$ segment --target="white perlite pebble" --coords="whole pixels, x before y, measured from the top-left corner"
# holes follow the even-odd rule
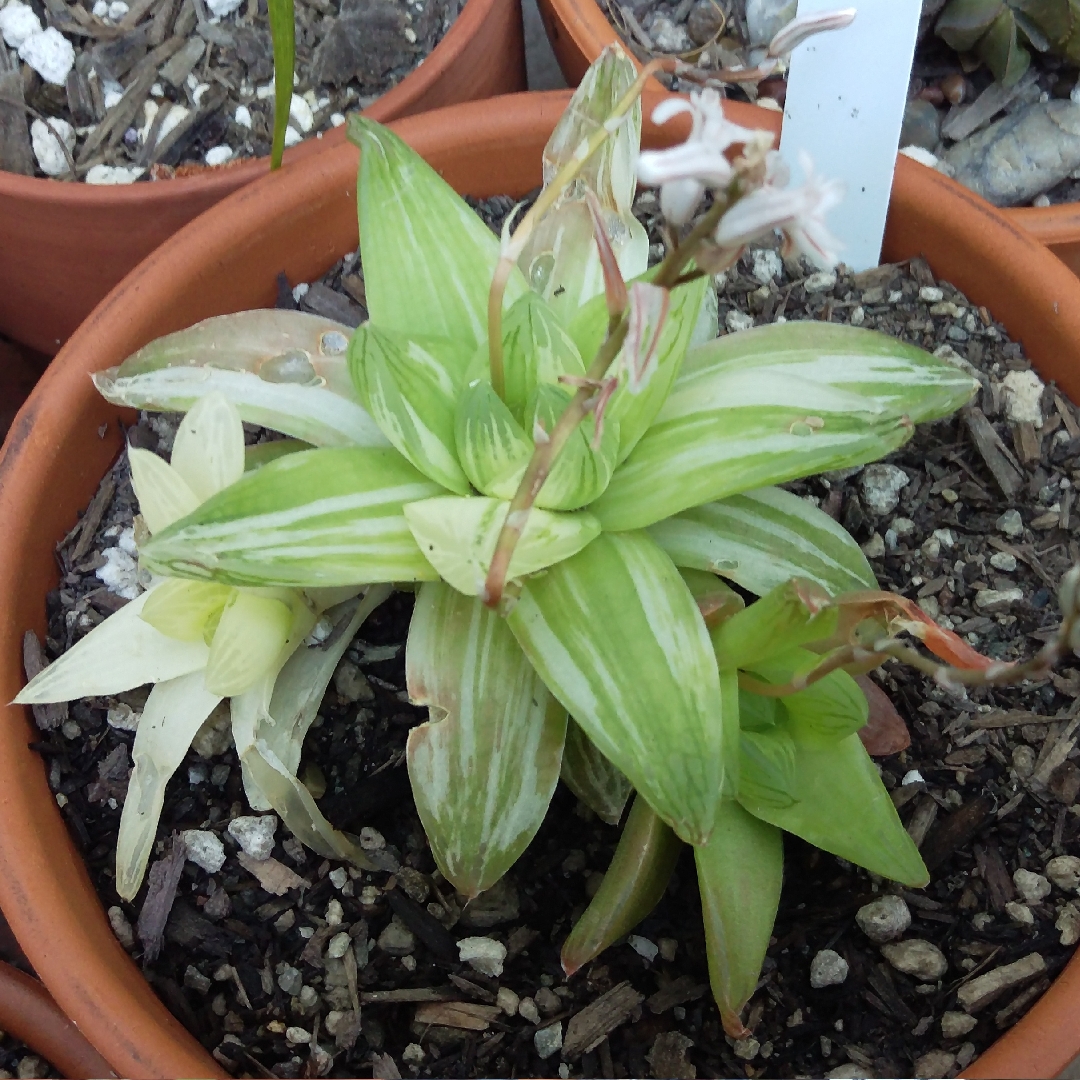
[[[803,283],[803,286],[806,293],[811,294],[828,291],[835,287],[837,276],[833,271],[819,271],[807,277]]]
[[[765,285],[772,281],[782,272],[783,264],[780,255],[775,251],[767,249],[758,249],[752,253],[752,275],[760,284]]]
[[[303,141],[303,135],[295,128],[290,124],[286,129],[284,143],[286,147],[291,147],[296,145]]]
[[[64,86],[75,61],[75,52],[70,42],[55,28],[50,27],[42,31],[31,34],[19,48],[18,55],[48,83],[59,86]]]
[[[305,1029],[298,1026],[291,1026],[286,1029],[285,1034],[286,1039],[290,1044],[297,1045],[309,1044],[311,1040],[311,1033]]]
[[[135,943],[134,933],[131,924],[123,910],[118,905],[108,908],[107,916],[113,932],[122,946],[126,949],[131,949]]]
[[[758,1040],[752,1037],[747,1037],[735,1041],[732,1048],[735,1056],[742,1060],[749,1061],[753,1060],[758,1055],[760,1048],[760,1044]]]
[[[1006,391],[1004,404],[1007,418],[1014,422],[1028,422],[1038,428],[1042,428],[1043,420],[1040,399],[1045,388],[1043,383],[1033,371],[1011,371],[1002,379],[1002,384]]]
[[[342,889],[348,881],[348,875],[347,870],[343,867],[337,867],[329,873],[328,877],[333,885],[338,889]]]
[[[1060,933],[1060,945],[1067,947],[1076,944],[1080,937],[1080,911],[1074,903],[1070,902],[1063,905],[1054,926]]]
[[[342,113],[336,112],[331,114],[330,119],[331,125],[336,128],[342,126],[346,123],[346,116]]]
[[[92,11],[95,16],[101,19],[107,18],[109,6],[108,0],[96,0],[93,6]]]
[[[914,1077],[918,1080],[936,1080],[950,1075],[956,1063],[956,1055],[945,1050],[932,1050],[918,1057],[914,1064]]]
[[[207,5],[212,15],[219,18],[222,18],[232,14],[238,10],[242,4],[242,0],[208,0]]]
[[[901,936],[911,926],[911,916],[907,904],[900,896],[889,895],[864,906],[857,911],[856,916],[857,925],[869,939],[878,944],[883,944]]]
[[[278,823],[277,815],[267,814],[238,817],[229,822],[228,831],[246,854],[255,859],[262,860],[269,858],[273,850],[275,833]]]
[[[226,858],[225,846],[219,836],[215,832],[204,830],[185,830],[181,835],[186,851],[187,859],[211,874],[219,872]]]
[[[1044,876],[1025,869],[1017,869],[1013,875],[1013,882],[1018,892],[1025,903],[1032,904],[1038,903],[1047,897],[1052,889],[1049,880]]]
[[[1046,875],[1053,884],[1065,891],[1072,891],[1080,888],[1080,857],[1066,855],[1053,858],[1048,861],[1045,868]]]
[[[424,1061],[425,1057],[425,1053],[421,1045],[416,1043],[410,1043],[406,1047],[402,1054],[402,1060],[408,1064],[414,1065],[418,1065]]]
[[[294,94],[291,100],[289,114],[292,124],[301,132],[306,133],[310,132],[314,124],[314,117],[311,107],[303,97]]]
[[[920,300],[927,303],[940,303],[944,298],[944,293],[940,288],[933,286],[925,286],[920,288],[919,295]]]
[[[128,600],[136,599],[143,591],[138,580],[138,567],[136,559],[118,547],[105,548],[102,553],[105,563],[95,571],[95,575],[111,592]]]
[[[957,1011],[946,1011],[941,1017],[941,1030],[945,1039],[955,1039],[960,1038],[972,1030],[977,1024],[977,1020],[966,1013]]]
[[[535,1050],[541,1059],[547,1059],[561,1049],[563,1041],[562,1021],[536,1031],[533,1038]]]
[[[931,943],[922,939],[909,939],[898,943],[884,945],[881,951],[890,965],[904,973],[926,982],[936,981],[944,975],[948,966],[947,960],[941,950]]]
[[[636,935],[630,935],[628,938],[628,943],[633,950],[640,956],[647,961],[652,962],[658,954],[659,950],[657,945],[649,939]]]
[[[753,316],[741,311],[737,309],[733,309],[726,314],[725,319],[725,326],[729,333],[734,333],[752,328],[754,324]]]
[[[206,151],[204,159],[207,165],[212,166],[217,166],[225,163],[233,157],[233,149],[226,145],[221,145],[210,148]]]
[[[815,989],[842,984],[848,976],[849,966],[845,959],[833,950],[827,949],[818,952],[812,960],[810,970],[810,984]]]
[[[84,179],[86,183],[100,185],[122,185],[134,183],[141,176],[145,170],[139,167],[112,166],[98,164],[91,167],[87,172]]]
[[[517,1013],[520,1001],[520,999],[516,992],[508,987],[500,987],[497,993],[496,1000],[496,1004],[505,1015],[513,1017]]]
[[[1031,910],[1027,905],[1012,901],[1005,904],[1005,912],[1012,921],[1021,926],[1030,927],[1034,925],[1035,920],[1034,915]]]
[[[33,152],[40,168],[47,175],[53,177],[65,175],[69,172],[68,156],[64,151],[65,146],[69,153],[75,148],[75,132],[71,124],[60,118],[51,118],[49,125],[40,119],[33,120],[31,127],[31,136]]]
[[[42,24],[31,7],[20,0],[15,0],[0,10],[0,34],[10,48],[19,49],[29,37],[42,31]]]
[[[997,520],[995,524],[997,529],[1006,535],[1013,538],[1020,537],[1023,533],[1023,522],[1019,511],[1011,509],[1004,512]]]
[[[234,114],[234,121],[240,126],[250,129],[252,126],[252,119],[250,111],[246,105],[238,105]]]
[[[989,562],[992,567],[1000,571],[1008,573],[1016,570],[1017,564],[1016,558],[1011,554],[1004,552],[995,552],[990,558]]]
[[[471,937],[462,939],[457,942],[460,961],[469,965],[483,974],[497,978],[502,974],[503,968],[507,953],[506,946],[494,939],[487,937]]]
[[[536,1024],[540,1023],[540,1014],[536,1003],[530,996],[520,999],[518,1010],[518,1014],[529,1023]]]
[[[129,5],[123,0],[114,0],[108,5],[107,12],[107,16],[108,20],[114,23],[120,22],[129,12]]]
[[[909,482],[909,478],[905,471],[893,465],[881,464],[873,464],[864,469],[859,479],[864,504],[871,513],[881,516],[891,513],[898,506],[900,493]]]
[[[352,942],[352,938],[348,932],[340,932],[331,938],[327,948],[327,957],[337,959],[342,958],[348,950]]]
[[[1023,601],[1025,593],[1019,588],[1011,588],[1006,590],[983,589],[976,593],[974,603],[975,608],[984,613],[995,613],[1007,611],[1014,604]]]

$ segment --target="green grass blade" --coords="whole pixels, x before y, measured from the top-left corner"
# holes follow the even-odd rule
[[[295,25],[293,0],[268,0],[269,16],[275,67],[274,125],[271,158],[271,170],[281,167],[293,90],[293,78],[295,62]]]

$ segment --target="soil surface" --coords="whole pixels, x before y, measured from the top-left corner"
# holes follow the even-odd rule
[[[173,1014],[235,1075],[692,1077],[953,1076],[1024,1014],[1066,963],[1080,934],[1077,888],[1058,856],[1080,856],[1080,663],[1065,663],[1047,684],[956,697],[919,675],[890,665],[879,680],[910,729],[911,747],[880,761],[884,781],[933,874],[928,889],[908,892],[786,835],[784,895],[760,985],[746,1013],[754,1037],[735,1043],[724,1035],[709,990],[693,860],[686,852],[660,905],[634,932],[567,982],[559,965],[559,945],[599,884],[619,837],[559,786],[543,828],[505,881],[464,911],[433,863],[413,805],[403,760],[407,732],[426,717],[405,698],[404,647],[412,596],[400,592],[373,614],[348,650],[306,743],[301,775],[334,825],[354,832],[387,870],[368,874],[315,857],[279,828],[271,860],[256,874],[242,866],[226,823],[247,811],[226,717],[212,717],[168,788],[151,877],[176,882],[123,905],[113,889],[114,848],[135,723],[147,691],[38,710],[41,752],[56,796],[117,933]],[[924,426],[885,463],[903,474],[855,469],[790,485],[841,521],[863,545],[879,578],[996,659],[1018,658],[1037,650],[1058,622],[1054,589],[1068,564],[1079,560],[1073,490],[1080,481],[1080,418],[1056,389],[1034,384],[1023,352],[990,317],[917,261],[860,274],[809,274],[765,250],[749,253],[719,284],[720,332],[782,319],[846,322],[882,330],[974,369],[983,390],[960,416]],[[58,550],[64,580],[48,600],[48,655],[55,656],[125,601],[96,576],[107,561],[114,587],[133,588],[136,566],[124,549],[134,510],[126,460],[119,459],[82,522]],[[365,316],[362,268],[353,254],[314,284],[282,283],[281,301],[355,324]],[[856,911],[882,896],[898,896],[912,921],[899,940],[929,943],[884,951],[858,927]],[[217,832],[229,857],[213,876],[187,861],[174,835],[190,827]],[[505,968],[497,979],[458,962],[457,940],[489,936],[507,946]],[[145,416],[128,434],[134,444],[168,453],[175,419]],[[839,954],[844,981],[813,988],[810,967],[824,949]],[[910,951],[932,956],[939,969],[911,975]],[[485,218],[499,222],[511,202],[495,198],[482,206]],[[167,912],[163,936],[147,924],[150,909]],[[656,197],[646,193],[638,203],[651,220]],[[975,979],[993,974],[997,994]]]
[[[164,179],[269,153],[273,127],[273,59],[266,0],[131,0],[74,0],[70,3],[29,1],[42,26],[57,29],[75,49],[74,64],[60,86],[45,80],[0,39],[0,169],[45,176],[43,159],[34,152],[35,139],[51,143],[58,178],[70,178],[73,163],[76,177],[92,183],[130,182],[136,179]],[[296,0],[296,80],[287,146],[342,125],[346,112],[366,108],[423,62],[448,30],[465,0]],[[69,164],[44,122],[62,134],[66,124],[72,135]]]

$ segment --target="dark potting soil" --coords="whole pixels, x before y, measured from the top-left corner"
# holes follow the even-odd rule
[[[200,0],[134,0],[111,5],[112,14],[96,15],[94,0],[47,4],[29,0],[43,24],[61,31],[76,49],[75,65],[64,86],[49,84],[0,41],[0,169],[45,176],[31,151],[30,128],[37,117],[71,123],[77,137],[71,149],[77,178],[102,183],[100,166],[138,172],[138,178],[158,180],[269,153],[273,127],[273,58],[266,0],[247,0],[241,4]],[[420,64],[443,38],[465,0],[297,0],[296,7],[296,74],[290,140],[320,135],[343,122],[346,112],[368,107]]]
[[[366,622],[343,661],[306,743],[301,775],[334,825],[356,832],[386,872],[368,873],[317,858],[280,829],[272,859],[254,874],[240,864],[226,823],[247,810],[225,714],[211,719],[168,788],[154,859],[167,866],[177,831],[195,827],[218,832],[230,857],[216,875],[185,862],[175,891],[123,905],[113,889],[114,847],[130,762],[131,730],[147,691],[36,711],[47,727],[37,744],[66,819],[118,935],[167,1006],[236,1075],[428,1076],[733,1077],[952,1076],[1022,1016],[1066,963],[1080,934],[1080,901],[1042,876],[1051,857],[1080,855],[1080,663],[1067,661],[1044,685],[952,695],[918,674],[891,665],[879,679],[911,731],[911,748],[880,760],[883,778],[933,875],[926,890],[905,891],[787,835],[784,892],[761,982],[746,1012],[754,1037],[736,1043],[724,1036],[709,990],[693,859],[685,853],[661,904],[638,928],[567,982],[559,965],[559,946],[601,880],[618,837],[560,786],[539,834],[505,881],[464,911],[436,871],[413,805],[403,760],[406,733],[426,717],[405,698],[404,647],[412,597],[398,592]],[[983,389],[959,416],[924,426],[885,463],[903,475],[870,467],[791,484],[852,530],[881,580],[995,658],[1011,659],[1035,652],[1058,623],[1054,587],[1079,557],[1073,492],[1080,481],[1080,424],[1076,410],[1054,388],[1035,385],[1021,349],[986,312],[934,277],[921,260],[859,274],[805,274],[765,249],[748,254],[720,283],[721,331],[782,320],[816,319],[877,328],[973,368]],[[48,601],[50,657],[125,602],[95,575],[104,564],[115,588],[131,587],[136,569],[122,539],[135,510],[123,457],[58,555],[64,577]],[[856,926],[856,910],[884,894],[902,897],[913,920],[902,941],[926,941],[941,951],[944,975],[916,977],[901,970]],[[364,317],[362,268],[354,254],[309,287],[282,285],[282,300],[354,324]],[[489,935],[508,948],[504,971],[494,978],[457,961],[457,939]],[[146,416],[128,434],[134,443],[167,453],[175,420]],[[810,963],[828,948],[848,965],[843,982],[814,989]],[[140,941],[134,927],[150,907],[169,911],[162,940]],[[962,1008],[956,993],[991,972],[1001,985]],[[480,209],[496,225],[512,204],[495,198]],[[647,220],[656,212],[653,194],[639,199]]]

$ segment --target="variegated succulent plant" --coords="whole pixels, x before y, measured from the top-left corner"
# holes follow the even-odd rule
[[[936,22],[936,32],[949,46],[960,52],[973,52],[988,66],[997,79],[1007,86],[1015,84],[1029,67],[1031,56],[1025,45],[1030,44],[1039,51],[1050,51],[1075,63],[1080,63],[1080,0],[949,0]]]
[[[818,179],[789,190],[768,136],[731,125],[712,91],[657,109],[658,122],[690,110],[694,132],[683,146],[638,155],[642,82],[621,52],[609,49],[589,73],[547,146],[544,193],[501,242],[440,177],[391,131],[355,117],[349,131],[361,149],[357,204],[369,320],[354,332],[300,313],[250,312],[213,319],[150,344],[96,382],[109,400],[150,409],[188,410],[171,464],[130,450],[145,527],[139,557],[155,583],[31,682],[18,700],[41,703],[155,682],[135,740],[135,765],[118,847],[118,887],[128,898],[137,891],[165,785],[206,713],[226,694],[251,805],[274,808],[297,836],[320,853],[365,863],[357,844],[328,824],[296,775],[302,742],[338,658],[365,615],[399,582],[418,591],[407,644],[408,693],[431,717],[409,733],[406,758],[416,805],[440,871],[467,898],[492,887],[538,831],[560,776],[602,819],[616,824],[634,797],[613,866],[562,951],[570,973],[627,931],[659,900],[682,843],[694,846],[714,993],[728,1032],[742,1032],[741,1009],[755,988],[780,896],[783,830],[910,887],[925,884],[928,874],[857,734],[868,706],[853,677],[897,655],[953,680],[1009,677],[901,597],[880,593],[860,548],[825,512],[775,485],[819,471],[866,464],[907,441],[916,423],[944,416],[969,399],[978,384],[952,365],[878,333],[816,322],[779,324],[717,338],[712,269],[732,263],[754,237],[780,227],[789,245],[827,263],[832,244],[821,215],[838,193]],[[672,244],[651,270],[644,233],[631,214],[636,174],[659,186]],[[240,418],[290,437],[243,452]],[[961,670],[946,669],[897,639],[905,631]],[[1076,637],[1074,580],[1061,633]],[[304,639],[328,613],[334,633]]]

